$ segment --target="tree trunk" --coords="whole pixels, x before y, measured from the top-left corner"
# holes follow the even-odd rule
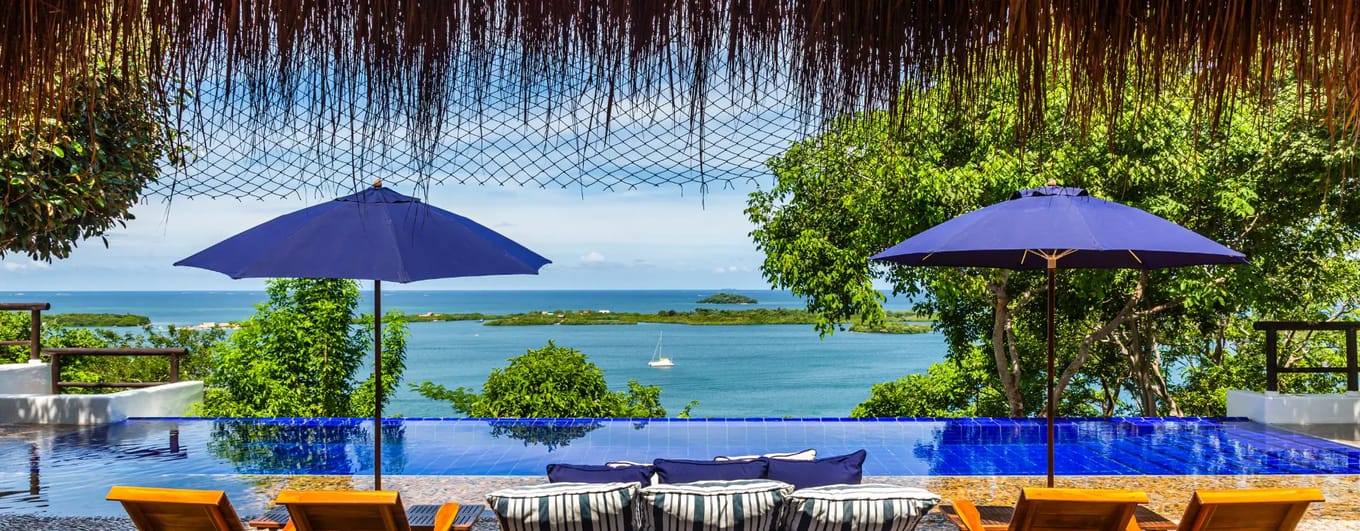
[[[1060,398],[1066,387],[1079,371],[1089,357],[1092,349],[1097,342],[1102,341],[1110,337],[1112,333],[1127,321],[1141,317],[1155,314],[1180,304],[1180,301],[1172,301],[1141,311],[1135,311],[1144,296],[1148,282],[1148,272],[1144,269],[1141,273],[1134,293],[1114,317],[1110,320],[1086,335],[1080,344],[1077,357],[1064,369],[1055,387],[1055,396]]]
[[[1025,413],[1022,397],[1018,388],[1021,368],[1018,352],[1014,345],[1014,336],[1011,327],[1012,308],[1007,289],[1008,273],[1002,273],[998,279],[988,284],[988,289],[995,295],[995,306],[992,345],[997,373],[1006,397],[1011,417],[1023,417]]]
[[[1166,381],[1161,369],[1161,362],[1160,343],[1157,336],[1154,332],[1150,334],[1151,346],[1149,359],[1150,381],[1154,391],[1168,408],[1168,414],[1178,417],[1183,415],[1174,398],[1168,391]]]

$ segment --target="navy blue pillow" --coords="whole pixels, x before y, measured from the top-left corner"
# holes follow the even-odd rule
[[[865,450],[862,449],[850,454],[807,461],[780,459],[768,459],[768,479],[792,484],[796,489],[837,484],[861,484],[863,475],[862,466],[867,454]]]
[[[767,466],[766,459],[760,459],[723,461],[664,459],[655,459],[654,464],[660,483],[686,483],[698,481],[715,480],[759,479],[765,477]]]
[[[602,483],[619,482],[638,482],[644,487],[650,485],[651,477],[654,471],[654,467],[646,465],[610,466],[598,465],[548,464],[547,469],[548,480],[553,483],[560,482]]]

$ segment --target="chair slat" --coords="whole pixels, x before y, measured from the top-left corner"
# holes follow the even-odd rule
[[[1267,488],[1259,489],[1197,490],[1187,506],[1178,531],[1294,531],[1310,503],[1326,501],[1320,490],[1313,488]]]
[[[139,531],[244,531],[244,527],[223,491],[114,486],[105,499],[121,502]]]

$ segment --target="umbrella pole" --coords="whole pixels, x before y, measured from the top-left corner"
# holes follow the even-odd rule
[[[1047,393],[1048,397],[1046,410],[1047,432],[1047,487],[1054,487],[1055,410],[1054,389],[1055,351],[1055,277],[1057,257],[1048,258],[1047,279],[1048,302],[1047,307]]]
[[[381,490],[381,465],[382,453],[381,449],[382,387],[381,342],[382,338],[381,325],[381,280],[374,280],[374,315],[375,319],[374,334],[374,362],[375,380],[374,441],[375,445],[374,466],[375,490]]]

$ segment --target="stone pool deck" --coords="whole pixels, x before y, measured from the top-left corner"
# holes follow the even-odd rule
[[[1059,476],[1057,486],[1067,487],[1139,489],[1149,493],[1151,509],[1173,520],[1178,520],[1192,490],[1198,488],[1238,488],[1284,486],[1306,486],[1320,488],[1326,497],[1327,503],[1313,505],[1298,529],[1302,531],[1360,531],[1360,475],[1281,475],[1277,476]],[[451,500],[463,503],[485,503],[484,494],[497,489],[547,481],[543,476],[392,476],[383,478],[384,488],[399,490],[406,504],[432,504]],[[863,478],[865,482],[886,483],[924,488],[940,494],[946,503],[963,496],[981,505],[1009,505],[1014,503],[1018,487],[1043,485],[1045,478],[1029,476],[955,476],[933,477],[871,476]],[[330,476],[243,476],[255,486],[252,500],[233,500],[242,511],[272,498],[283,488],[312,489],[372,489],[372,477]],[[68,529],[74,531],[121,531],[136,529],[124,518],[69,518],[0,514],[0,531],[39,529]],[[922,531],[956,531],[937,510],[918,529]],[[496,531],[498,527],[493,520],[483,519],[473,531]]]
[[[1264,475],[1258,476],[1058,476],[1056,485],[1063,487],[1136,489],[1146,491],[1151,499],[1149,508],[1173,520],[1179,520],[1193,489],[1204,488],[1211,489],[1306,486],[1322,489],[1327,503],[1312,505],[1300,530],[1360,530],[1360,475]],[[463,503],[485,503],[484,494],[500,488],[546,482],[543,476],[391,476],[383,478],[383,488],[399,490],[406,502],[412,504],[432,504],[451,500]],[[924,488],[941,495],[945,503],[964,496],[979,505],[1012,505],[1021,486],[1043,486],[1045,478],[1030,476],[935,476],[929,477],[870,476],[863,478],[866,483],[885,483]],[[289,478],[258,477],[259,492],[267,500],[283,488],[315,489],[372,488],[372,477],[326,476],[297,476]],[[922,526],[922,530],[953,530],[953,526],[933,518],[930,526]]]

